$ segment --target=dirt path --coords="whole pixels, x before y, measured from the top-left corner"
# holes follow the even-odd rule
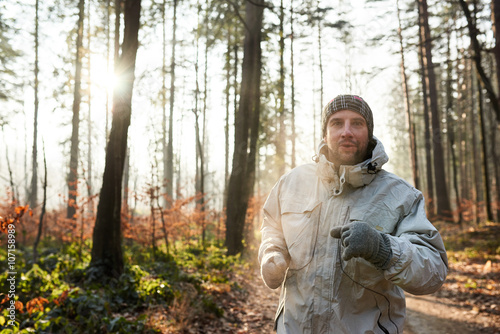
[[[488,325],[491,319],[473,309],[468,309],[455,303],[451,300],[446,298],[441,298],[433,295],[417,296],[407,294],[407,315],[404,333],[409,334],[437,333],[444,334],[462,334],[495,333],[495,330]]]

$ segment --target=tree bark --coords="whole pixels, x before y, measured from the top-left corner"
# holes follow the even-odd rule
[[[485,205],[487,217],[488,221],[493,221],[493,214],[491,196],[490,180],[490,176],[488,160],[489,155],[487,141],[486,123],[485,118],[486,117],[484,109],[482,106],[482,99],[478,101],[479,105],[479,110],[478,112],[479,116],[481,133],[482,153],[482,169],[484,177],[485,193]],[[479,93],[482,98],[481,88],[482,87],[478,87]]]
[[[426,77],[427,70],[424,64],[424,51],[423,44],[424,38],[422,35],[422,22],[420,18],[421,14],[421,10],[420,5],[418,6],[419,16],[418,22],[419,26],[419,57],[421,72],[421,78],[423,99],[422,101],[423,105],[424,127],[424,138],[426,171],[427,209],[429,216],[431,217],[435,215],[435,209],[434,186],[432,168],[432,164],[431,127],[429,117],[428,93]]]
[[[161,98],[162,108],[162,134],[161,139],[162,143],[163,165],[163,182],[165,186],[165,193],[167,193],[167,183],[173,183],[173,175],[168,174],[170,170],[168,161],[173,158],[169,154],[169,150],[167,140],[168,136],[167,129],[167,101],[166,96],[167,90],[166,86],[167,66],[167,61],[166,50],[167,46],[166,27],[166,5],[167,1],[164,0],[162,6],[162,71],[161,75],[162,79]]]
[[[78,5],[79,11],[77,27],[76,50],[75,73],[75,80],[73,104],[72,132],[71,139],[71,144],[69,170],[68,179],[67,178],[68,192],[67,218],[71,219],[75,219],[77,202],[78,182],[78,170],[79,148],[79,136],[80,114],[81,92],[82,59],[83,57],[83,32],[85,13],[85,0],[80,0]]]
[[[229,256],[243,252],[243,234],[249,199],[252,193],[255,180],[256,154],[260,112],[260,89],[261,67],[261,48],[260,43],[262,38],[263,0],[257,0],[246,3],[246,26],[240,100],[239,108],[235,118],[235,132],[234,151],[232,165],[232,171],[228,187],[227,215],[226,220],[226,244]]]
[[[451,158],[451,162],[453,181],[453,187],[455,194],[456,208],[458,212],[458,220],[459,224],[463,224],[463,216],[460,204],[460,195],[458,187],[458,181],[457,162],[455,148],[455,130],[452,128],[453,120],[452,114],[453,110],[453,102],[452,71],[451,48],[450,46],[451,38],[450,34],[451,28],[447,35],[447,52],[446,54],[447,58],[446,81],[446,114],[447,136]]]
[[[434,179],[436,188],[437,216],[444,219],[452,219],[452,213],[449,200],[444,165],[444,161],[438,104],[438,96],[436,84],[436,79],[432,57],[432,44],[428,19],[427,0],[419,0],[421,28],[422,41],[424,65],[426,68],[426,73],[425,80],[427,81],[428,95],[431,116],[433,135],[432,133],[433,155]]]
[[[112,126],[106,152],[106,161],[95,226],[93,233],[93,240],[92,257],[90,266],[98,268],[100,272],[106,276],[119,276],[123,271],[123,257],[121,245],[122,238],[121,227],[121,214],[122,178],[127,146],[127,140],[128,128],[130,124],[133,87],[135,77],[134,73],[138,46],[138,34],[140,23],[141,0],[126,0],[124,10],[124,35],[121,53],[115,70],[119,75],[122,87],[115,89],[113,97],[113,109]]]
[[[178,0],[173,0],[173,17],[172,40],[172,49],[170,69],[170,100],[169,125],[169,129],[167,149],[167,155],[165,163],[165,169],[166,173],[165,177],[166,187],[166,193],[169,201],[173,200],[173,159],[174,161],[173,152],[173,123],[175,91],[175,75],[176,47],[177,9]]]
[[[278,94],[278,124],[277,128],[278,128],[277,138],[275,139],[276,157],[276,162],[279,175],[283,175],[285,170],[286,137],[285,120],[285,79],[284,56],[285,48],[284,25],[284,9],[283,0],[281,0],[279,15],[279,65]]]
[[[290,0],[290,30],[291,28],[290,37],[290,65],[291,97],[290,96],[291,103],[291,138],[292,146],[291,167],[292,169],[296,167],[296,138],[295,115],[295,86],[294,63],[294,20],[294,5],[293,0]]]
[[[402,31],[400,13],[399,0],[397,0],[398,33],[399,41],[400,45],[401,65],[402,86],[404,95],[404,100],[408,130],[409,135],[410,149],[410,159],[414,184],[415,188],[420,189],[420,177],[418,167],[418,160],[416,148],[415,128],[414,122],[412,118],[409,94],[406,71],[404,49]]]
[[[38,255],[37,248],[40,241],[43,229],[43,222],[46,211],[47,191],[47,165],[46,160],[45,147],[43,147],[44,168],[44,172],[43,195],[43,202],[39,220],[39,222],[37,234],[33,247],[33,263],[37,262]]]
[[[34,73],[35,77],[34,82],[34,115],[33,136],[32,159],[32,174],[31,187],[28,198],[29,198],[31,208],[35,208],[37,204],[38,183],[37,162],[37,157],[38,151],[37,147],[38,135],[38,118],[39,100],[38,96],[39,82],[38,78],[39,72],[39,4],[39,0],[36,0],[35,5],[35,54]]]

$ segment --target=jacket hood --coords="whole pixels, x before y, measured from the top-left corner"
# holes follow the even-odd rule
[[[328,149],[326,142],[322,140],[319,145],[315,160],[317,164],[317,174],[330,191],[332,195],[337,196],[341,194],[343,190],[343,186],[346,182],[355,188],[363,186],[371,183],[375,176],[382,168],[382,167],[389,159],[381,142],[374,136],[375,145],[372,151],[372,156],[359,164],[353,165],[340,165],[337,174],[335,165],[326,158],[326,154]]]

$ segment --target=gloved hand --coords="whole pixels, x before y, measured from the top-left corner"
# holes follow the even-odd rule
[[[389,238],[387,235],[376,230],[368,224],[364,222],[354,222],[346,225],[333,228],[330,232],[331,236],[335,238],[340,238],[341,242],[344,247],[342,254],[342,258],[346,261],[354,257],[361,257],[372,263],[379,269],[387,269],[392,257],[392,251]]]
[[[261,274],[263,279],[265,283],[269,288],[274,289],[278,288],[282,283],[286,273],[286,269],[288,268],[288,262],[285,258],[283,254],[279,252],[273,252],[268,254],[262,259],[261,266]]]

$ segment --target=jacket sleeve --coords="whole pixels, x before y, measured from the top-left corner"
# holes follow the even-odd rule
[[[441,237],[438,231],[428,220],[425,213],[423,197],[419,194],[410,209],[410,211],[400,222],[392,235],[388,235],[390,239],[393,253],[390,267],[383,272],[386,278],[406,291],[413,294],[419,295],[432,293],[438,290],[444,282],[448,271],[448,262],[445,248]]]
[[[269,254],[273,252],[279,252],[283,254],[285,259],[289,260],[290,257],[288,251],[283,233],[281,222],[281,213],[279,196],[282,179],[274,186],[265,203],[263,209],[263,222],[261,228],[262,239],[258,257],[260,266],[262,264],[262,260]]]

